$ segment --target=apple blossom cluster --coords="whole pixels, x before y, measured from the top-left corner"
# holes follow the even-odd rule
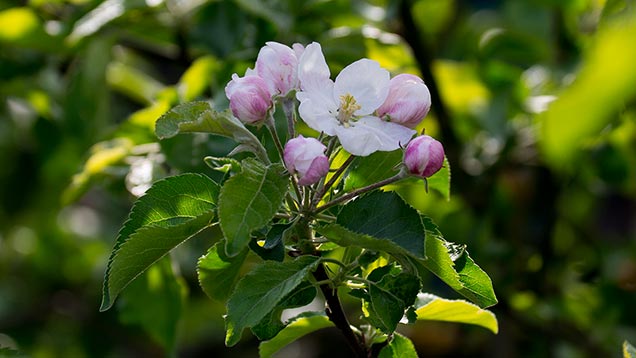
[[[344,150],[354,156],[367,156],[377,151],[390,151],[405,148],[403,164],[408,174],[428,178],[443,166],[444,152],[443,145],[431,137],[423,135],[412,139],[417,132],[413,130],[429,112],[431,101],[429,90],[420,77],[409,74],[401,74],[391,78],[389,72],[371,59],[360,59],[347,66],[332,81],[330,71],[319,43],[314,42],[305,47],[297,43],[291,47],[275,42],[268,42],[259,52],[254,69],[248,69],[242,78],[235,73],[225,89],[232,113],[243,123],[255,125],[265,124],[271,119],[277,100],[297,100],[299,117],[311,128],[329,137],[336,137]],[[310,185],[317,182],[326,175],[329,169],[329,161],[325,154],[326,146],[317,139],[299,136],[289,139],[284,149],[284,162],[289,172],[298,176],[300,185]]]

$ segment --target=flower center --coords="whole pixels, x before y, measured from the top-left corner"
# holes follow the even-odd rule
[[[341,124],[342,124],[346,127],[349,127],[349,121],[353,118],[353,113],[362,108],[356,101],[352,94],[348,93],[340,96],[340,105],[338,111],[337,118]]]

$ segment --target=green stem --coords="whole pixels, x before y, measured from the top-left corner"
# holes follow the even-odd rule
[[[287,119],[288,135],[288,140],[295,137],[295,119],[294,102],[294,98],[286,98],[282,100],[283,110]]]
[[[353,161],[356,157],[351,154],[346,160],[331,177],[329,181],[317,191],[312,200],[311,204],[310,209],[314,209],[318,204],[327,191],[330,189],[340,176]]]
[[[405,171],[401,171],[394,176],[373,184],[353,191],[339,197],[315,209],[316,213],[323,211],[331,207],[356,197],[362,194],[381,187],[395,182],[400,180],[406,177],[407,173]]]
[[[284,159],[284,150],[275,127],[275,123],[274,119],[272,115],[270,115],[268,119],[268,120],[265,121],[265,125],[269,131],[273,139],[282,162]]]
[[[281,142],[275,127],[275,123],[274,119],[271,114],[267,121],[265,121],[265,125],[270,133],[273,139],[278,152],[282,162],[284,163],[284,149]],[[303,201],[303,197],[299,188],[298,184],[295,179],[293,175],[291,177],[292,186],[297,196],[298,207],[301,207]]]

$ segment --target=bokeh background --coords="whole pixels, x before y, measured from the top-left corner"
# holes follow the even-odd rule
[[[0,345],[34,357],[188,357],[257,356],[257,343],[246,334],[240,345],[229,350],[223,346],[223,306],[204,297],[196,282],[196,261],[214,240],[214,231],[201,234],[173,252],[174,266],[159,265],[123,293],[114,310],[98,313],[104,267],[119,228],[134,200],[152,180],[185,171],[212,172],[201,162],[204,155],[226,155],[233,142],[204,135],[184,135],[159,143],[152,132],[155,119],[176,104],[197,99],[212,99],[220,109],[227,105],[223,89],[233,72],[242,75],[266,41],[321,43],[333,74],[360,57],[375,59],[394,74],[406,72],[423,76],[433,96],[432,111],[420,127],[443,142],[452,168],[452,200],[411,185],[399,191],[410,203],[434,218],[449,241],[466,244],[473,258],[492,278],[500,303],[492,308],[501,323],[498,336],[480,327],[426,321],[401,330],[413,339],[422,357],[620,357],[622,340],[636,341],[636,55],[636,6],[632,0],[513,0],[509,1],[429,0],[246,0],[224,1],[188,0],[51,0],[1,1],[0,6]],[[328,330],[310,336],[281,353],[281,357],[349,356],[339,333]],[[456,296],[431,278],[430,290],[452,298]]]

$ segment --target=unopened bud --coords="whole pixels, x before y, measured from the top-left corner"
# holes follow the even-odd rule
[[[428,135],[421,135],[410,141],[407,146],[404,153],[404,163],[407,169],[410,174],[426,178],[431,176],[441,169],[444,161],[444,149],[441,143]]]
[[[284,159],[285,165],[291,174],[297,173],[299,178],[298,184],[303,185],[310,185],[317,182],[329,172],[329,161],[324,152],[326,148],[321,142],[314,138],[306,138],[300,135],[288,141],[284,149]]]
[[[266,117],[269,110],[273,105],[267,85],[263,79],[255,74],[249,69],[245,76],[241,78],[234,74],[225,89],[226,95],[230,102],[230,108],[235,116],[244,123],[249,124],[255,124],[263,121]]]
[[[389,95],[383,104],[377,110],[378,117],[388,116],[390,121],[411,128],[416,127],[428,113],[431,105],[431,100],[430,93],[427,87],[419,77],[408,74],[400,74],[391,79],[389,85]]]

